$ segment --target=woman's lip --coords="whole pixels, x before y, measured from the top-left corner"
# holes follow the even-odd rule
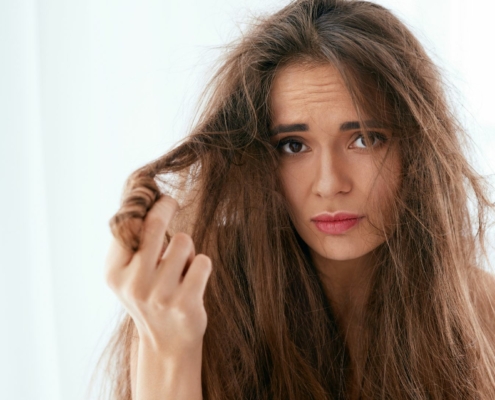
[[[346,220],[333,221],[313,220],[318,230],[326,234],[339,234],[343,233],[347,231],[358,224],[364,217],[357,217],[359,218],[345,219]]]
[[[331,213],[325,212],[317,215],[310,219],[313,221],[318,221],[329,222],[340,221],[350,219],[354,219],[361,218],[364,216],[356,214],[345,212],[341,212]]]

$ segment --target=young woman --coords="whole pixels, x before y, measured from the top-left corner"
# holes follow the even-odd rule
[[[448,106],[437,69],[410,31],[386,9],[370,2],[337,0],[298,0],[260,22],[235,45],[211,83],[199,123],[178,147],[137,171],[128,179],[121,208],[109,222],[115,239],[108,253],[106,279],[124,305],[124,316],[106,351],[113,399],[495,399],[495,278],[483,269],[488,212],[493,210],[484,178],[475,172],[466,159],[468,138]]]

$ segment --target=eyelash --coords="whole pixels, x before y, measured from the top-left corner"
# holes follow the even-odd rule
[[[275,147],[279,151],[285,145],[291,143],[298,143],[304,145],[301,141],[296,138],[292,137],[287,137],[278,141]],[[378,132],[369,132],[370,136],[377,139],[380,142],[373,147],[380,147],[388,141],[388,138],[382,134]],[[299,154],[300,152],[295,153],[283,152],[283,153],[289,156],[293,156]],[[354,142],[365,137],[363,134],[360,134],[354,141]],[[366,148],[359,148],[362,150],[366,150]]]

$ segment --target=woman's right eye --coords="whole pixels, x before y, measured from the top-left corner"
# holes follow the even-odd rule
[[[286,138],[288,139],[283,139],[278,142],[276,146],[276,148],[284,153],[291,155],[299,153],[305,150],[306,145],[303,144],[303,143],[296,139],[292,138]]]

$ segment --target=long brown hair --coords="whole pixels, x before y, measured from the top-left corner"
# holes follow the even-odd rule
[[[126,182],[121,208],[109,222],[113,235],[127,248],[137,250],[141,231],[135,227],[162,193],[172,194],[182,207],[167,237],[180,230],[191,234],[198,252],[210,256],[214,265],[204,296],[209,323],[204,337],[202,378],[204,399],[346,399],[349,395],[350,359],[345,337],[337,322],[307,248],[295,230],[277,173],[278,155],[269,141],[270,110],[268,100],[272,81],[279,67],[295,62],[330,63],[339,70],[358,110],[391,126],[400,147],[402,167],[401,185],[392,208],[397,222],[384,243],[376,249],[378,263],[374,269],[370,296],[366,308],[366,353],[362,365],[361,398],[378,399],[495,399],[495,327],[492,323],[495,314],[482,263],[488,260],[484,245],[489,213],[495,206],[488,198],[488,182],[473,169],[466,157],[471,139],[459,124],[445,96],[441,76],[428,55],[404,24],[384,7],[365,1],[343,0],[300,0],[265,18],[260,18],[229,50],[205,92],[202,112],[192,132],[171,151],[134,172]],[[125,313],[99,362],[107,361],[106,372],[114,400],[130,400],[129,347],[135,331],[132,319]]]

